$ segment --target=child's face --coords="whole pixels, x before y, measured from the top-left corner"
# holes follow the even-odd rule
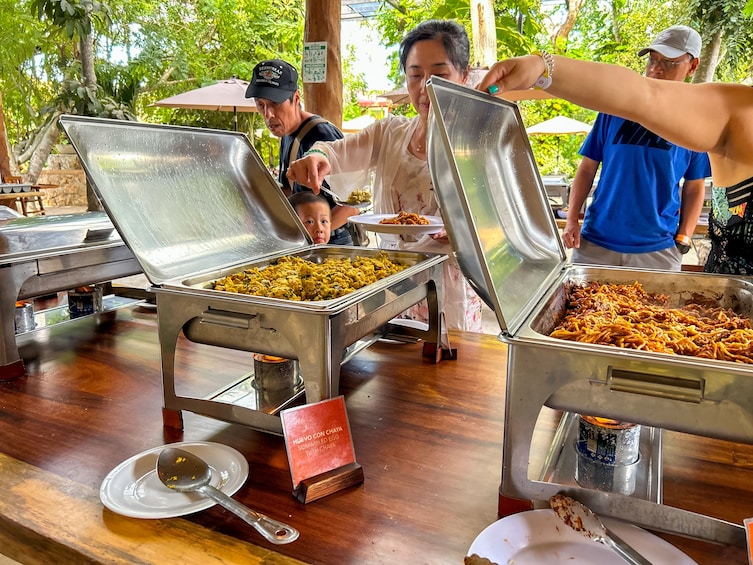
[[[299,217],[313,240],[315,244],[327,243],[330,238],[331,229],[330,218],[330,210],[329,205],[325,202],[315,202],[311,203],[300,204],[296,210]]]

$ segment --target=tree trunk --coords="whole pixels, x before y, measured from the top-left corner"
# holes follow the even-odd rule
[[[93,37],[91,34],[81,35],[79,41],[80,55],[82,78],[85,85],[90,86],[95,86],[97,81],[94,63],[94,52]],[[87,7],[88,17],[91,24],[91,7]]]
[[[2,101],[2,95],[0,92],[0,173],[2,176],[3,181],[10,176],[12,176],[10,165],[10,150],[5,123]]]
[[[473,40],[473,55],[471,67],[487,68],[491,67],[497,60],[497,53],[496,30],[493,2],[492,0],[471,0],[472,42]]]
[[[613,36],[616,43],[618,44],[622,43],[622,38],[621,29],[619,24],[620,18],[619,10],[617,4],[614,0],[611,2],[612,24]]]
[[[35,184],[37,181],[52,149],[59,139],[60,133],[57,126],[60,113],[56,112],[48,123],[44,126],[42,135],[37,137],[39,140],[30,158],[27,172],[24,176],[25,182]]]
[[[305,69],[301,68],[304,88],[304,103],[307,111],[320,115],[339,127],[342,123],[342,114],[343,108],[342,97],[343,83],[340,39],[342,0],[306,0],[306,15],[304,35],[304,42],[326,42],[327,46],[326,59],[326,80],[322,83],[305,83]]]
[[[693,83],[711,82],[714,76],[715,70],[718,64],[722,45],[723,35],[723,31],[719,31],[712,36],[712,40],[703,47],[700,57],[699,64],[692,78]]]
[[[577,19],[579,12],[583,5],[585,0],[570,0],[567,4],[568,11],[566,19],[563,23],[555,32],[552,38],[555,52],[559,53],[563,53],[567,51],[567,47],[568,37]]]

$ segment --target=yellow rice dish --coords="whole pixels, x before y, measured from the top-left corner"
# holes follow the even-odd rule
[[[386,253],[382,252],[373,257],[337,258],[327,258],[321,264],[290,256],[282,257],[275,263],[262,268],[254,267],[228,276],[211,283],[214,290],[298,301],[319,301],[337,298],[405,269],[408,265],[402,265],[391,261]]]

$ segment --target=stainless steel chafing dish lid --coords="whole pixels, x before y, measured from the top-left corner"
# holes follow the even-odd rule
[[[518,108],[515,104],[433,76],[426,85],[431,104],[428,135],[428,159],[434,187],[448,233],[460,267],[482,299],[494,310],[502,331],[515,334],[531,310],[565,267],[566,256]]]
[[[311,240],[289,203],[246,136],[242,133],[65,115],[61,117],[60,123],[78,154],[90,182],[122,238],[135,255],[148,279],[155,284],[290,249],[299,249]]]
[[[96,211],[82,214],[71,214],[46,216],[22,217],[0,222],[0,253],[3,262],[9,262],[17,258],[26,259],[44,254],[54,254],[104,243],[123,244],[108,216],[103,212]]]

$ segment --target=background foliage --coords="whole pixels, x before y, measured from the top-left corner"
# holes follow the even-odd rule
[[[256,61],[279,56],[301,66],[305,0],[122,0],[109,4],[95,0],[0,0],[0,25],[5,33],[0,49],[0,93],[15,167],[26,168],[45,130],[62,111],[225,129],[232,129],[232,113],[166,109],[149,106],[156,100],[234,76],[247,80]],[[499,58],[514,56],[542,48],[578,58],[616,63],[642,72],[644,63],[635,54],[662,29],[678,22],[700,30],[705,41],[702,62],[706,62],[713,80],[746,82],[750,80],[753,48],[752,0],[560,0],[493,0]],[[451,18],[462,22],[471,35],[470,0],[382,0],[379,14],[368,23],[382,36],[384,45],[396,46],[407,30],[426,18]],[[577,153],[583,136],[539,136],[531,139],[542,175],[557,171],[571,176],[579,160]],[[591,123],[595,114],[560,100],[520,102],[520,109],[528,126],[560,114]],[[361,114],[356,95],[365,88],[363,69],[355,68],[354,52],[344,52],[344,120]],[[277,139],[271,138],[257,113],[240,113],[239,128],[253,138],[261,154],[271,163],[276,160]],[[390,77],[397,88],[404,84],[394,52],[390,61]],[[92,46],[94,77],[86,71],[86,45]],[[411,114],[410,105],[391,110]]]

